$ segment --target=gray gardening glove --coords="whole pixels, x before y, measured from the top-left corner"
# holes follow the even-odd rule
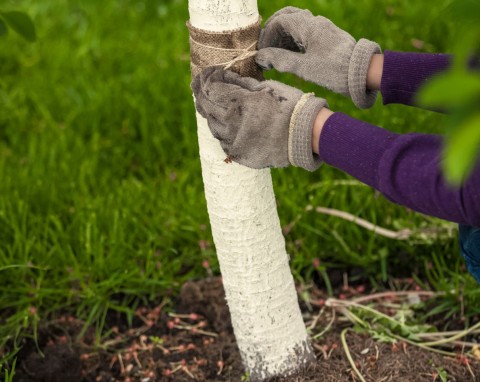
[[[281,72],[291,72],[306,80],[327,88],[335,92],[351,97],[356,106],[360,108],[369,108],[375,103],[377,92],[367,89],[367,73],[373,53],[381,53],[380,47],[377,43],[361,38],[357,43],[351,35],[336,26],[329,20],[321,16],[313,16],[311,12],[293,7],[286,7],[275,13],[266,23],[259,40],[256,61],[262,68],[269,69],[274,68]]]
[[[259,81],[255,79],[241,76],[235,73],[217,67],[206,69],[192,81],[192,88],[196,98],[196,108],[201,115],[206,118],[213,136],[219,140],[223,149],[230,159],[251,168],[259,169],[269,167],[286,167],[291,164],[312,171],[317,169],[321,163],[319,157],[312,152],[312,130],[315,119],[320,110],[326,105],[326,101],[276,81]]]

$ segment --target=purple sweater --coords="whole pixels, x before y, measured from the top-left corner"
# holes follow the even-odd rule
[[[455,188],[447,184],[440,167],[443,136],[417,133],[397,134],[337,112],[327,119],[320,137],[320,157],[327,163],[342,170],[379,191],[390,200],[422,213],[459,223],[480,227],[480,167],[477,167],[462,187]],[[449,55],[437,54],[403,53],[386,51],[381,86],[381,91],[384,104],[398,103],[408,105],[414,105],[414,95],[422,83],[434,74],[448,68],[450,61]]]

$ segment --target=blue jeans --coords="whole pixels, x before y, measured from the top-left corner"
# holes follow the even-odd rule
[[[480,284],[480,228],[464,225],[459,225],[459,241],[461,253],[466,263],[467,270],[472,274],[476,281]]]

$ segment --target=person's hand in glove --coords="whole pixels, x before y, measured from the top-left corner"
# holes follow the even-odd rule
[[[286,167],[291,164],[312,171],[318,168],[322,162],[313,151],[316,143],[318,147],[318,136],[312,141],[313,127],[319,113],[326,105],[326,101],[284,84],[274,81],[258,81],[254,79],[240,76],[236,73],[219,68],[207,68],[193,80],[192,87],[196,100],[196,108],[201,115],[206,118],[213,136],[219,140],[224,151],[232,160],[248,167],[258,169],[270,167]],[[330,113],[326,107],[324,112]]]
[[[372,57],[382,51],[377,43],[362,38],[357,42],[351,35],[336,26],[325,17],[312,15],[311,11],[290,7],[286,7],[275,13],[266,23],[259,40],[258,47],[259,51],[256,57],[257,64],[266,69],[274,68],[281,72],[290,72],[306,80],[346,96],[350,96],[357,107],[366,109],[375,103],[377,91],[367,89],[367,75]]]

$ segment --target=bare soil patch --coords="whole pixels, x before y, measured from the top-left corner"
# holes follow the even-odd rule
[[[108,317],[109,334],[100,340],[101,346],[94,346],[95,336],[93,329],[89,329],[82,338],[77,339],[84,326],[82,322],[71,316],[63,316],[54,321],[42,323],[39,329],[38,348],[32,339],[24,342],[17,364],[17,371],[14,381],[22,382],[141,381],[241,381],[246,379],[234,337],[220,277],[185,283],[183,287],[173,312],[162,305],[138,308],[130,326],[124,314],[113,314]],[[402,342],[394,344],[379,342],[366,335],[349,331],[346,338],[351,355],[358,369],[366,381],[384,382],[391,381],[414,382],[473,381],[480,377],[480,363],[464,358],[459,348],[457,357],[449,357],[427,351]],[[299,376],[273,379],[269,382],[300,381],[359,381],[347,358],[339,335],[350,323],[337,317],[328,332],[313,342],[318,361]],[[310,291],[310,302],[300,301],[305,320],[313,333],[318,333],[332,321],[332,310],[323,306],[327,294],[314,286]],[[339,290],[339,298],[347,299],[353,295],[360,296],[367,293],[362,287]]]

